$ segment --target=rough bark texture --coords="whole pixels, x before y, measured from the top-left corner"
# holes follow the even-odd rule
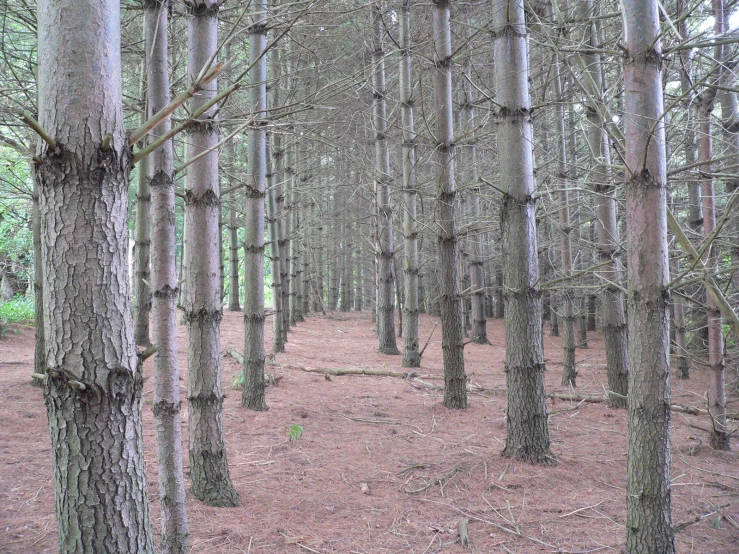
[[[175,249],[175,192],[172,142],[168,141],[148,156],[151,178],[149,185],[152,198],[152,220],[151,285],[153,294],[152,303],[152,337],[158,349],[154,358],[154,402],[153,409],[157,434],[157,457],[162,520],[160,549],[163,554],[185,553],[188,549],[188,531],[184,474],[183,469],[179,370],[177,360],[177,287]],[[168,37],[169,1],[144,0],[147,62],[148,116],[155,114],[169,103]],[[170,130],[171,122],[168,118],[152,132],[152,141]]]
[[[467,407],[467,396],[463,346],[464,332],[459,286],[457,239],[455,216],[455,189],[452,100],[451,71],[452,54],[449,0],[436,0],[433,21],[436,73],[436,113],[437,117],[436,148],[437,195],[439,260],[439,290],[441,309],[442,344],[445,383],[444,406],[451,408],[463,409]]]
[[[141,419],[142,374],[136,353],[130,305],[127,254],[127,193],[131,154],[123,126],[120,44],[120,6],[117,0],[42,0],[38,3],[39,63],[39,123],[59,145],[55,152],[43,141],[36,150],[41,162],[37,170],[40,204],[47,375],[44,390],[52,449],[60,553],[154,553],[149,517]]]
[[[669,362],[669,293],[666,289],[669,277],[666,219],[666,160],[661,73],[662,59],[657,35],[659,28],[658,3],[654,0],[624,0],[624,13],[626,53],[624,60],[624,132],[626,143],[626,200],[628,264],[628,316],[630,368],[629,379],[626,549],[631,554],[673,553],[675,549],[671,522],[669,426],[670,413]]]
[[[495,63],[496,97],[500,106],[497,117],[501,186],[503,197],[501,211],[506,337],[506,361],[505,365],[508,401],[507,414],[507,435],[504,455],[535,463],[551,464],[555,462],[551,453],[544,390],[544,360],[542,346],[541,307],[535,213],[533,193],[535,186],[533,171],[533,136],[528,85],[528,58],[525,19],[523,5],[515,0],[494,0],[493,5],[493,27]]]
[[[190,466],[193,494],[199,499],[213,506],[234,506],[239,504],[239,497],[231,482],[226,457],[222,412],[223,400],[220,366],[220,331],[221,309],[219,282],[218,216],[220,208],[217,150],[213,150],[188,166],[186,185],[187,255],[186,263],[188,284],[185,308],[185,319],[188,327],[189,407],[189,422]],[[214,0],[204,0],[194,4],[190,14],[188,70],[193,79],[217,50],[218,24],[217,13],[218,3]],[[217,122],[213,119],[215,111],[211,109],[192,127],[188,138],[187,155],[189,160],[218,144]],[[217,86],[215,80],[197,94],[191,102],[191,111],[195,110],[215,95]]]
[[[266,119],[267,101],[266,83],[267,77],[266,58],[263,54],[266,46],[266,0],[256,0],[251,4],[250,13],[251,19],[249,31],[249,56],[250,108],[258,119],[250,126],[248,134],[248,167],[246,192],[247,202],[245,210],[245,265],[247,269],[245,277],[244,324],[245,329],[244,378],[244,387],[242,395],[242,406],[258,411],[266,411],[264,367],[265,358],[264,343],[264,261],[265,239],[264,233],[265,213],[266,155]]]
[[[601,106],[603,102],[603,78],[600,54],[589,53],[582,56],[589,79],[589,100],[586,107],[589,149],[592,157],[591,181],[594,185],[597,200],[596,243],[599,264],[603,264],[598,273],[605,285],[601,297],[609,390],[617,394],[611,396],[611,405],[615,407],[626,407],[626,397],[628,390],[628,347],[626,317],[624,306],[624,296],[620,286],[623,270],[619,261],[621,256],[615,190],[610,171],[610,151]],[[599,27],[596,19],[585,23],[583,41],[586,46],[595,49],[599,43]],[[580,4],[584,19],[594,16],[592,0]]]
[[[377,306],[379,349],[382,354],[396,355],[400,353],[396,344],[394,321],[394,298],[393,261],[394,255],[392,217],[390,194],[390,158],[387,141],[386,89],[385,80],[384,24],[382,18],[382,1],[373,0],[370,6],[370,14],[372,34],[372,58],[373,128],[375,135],[375,179],[377,231],[378,283]]]
[[[410,0],[403,0],[399,14],[399,33],[400,60],[399,72],[400,84],[400,99],[402,111],[403,154],[402,158],[403,170],[403,190],[405,206],[403,217],[403,226],[405,239],[404,268],[405,302],[404,307],[405,323],[403,367],[420,367],[418,327],[419,297],[418,276],[419,272],[418,261],[417,187],[416,172],[416,138],[414,116],[414,100],[412,92],[411,51]]]

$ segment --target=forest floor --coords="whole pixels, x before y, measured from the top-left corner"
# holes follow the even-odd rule
[[[402,372],[401,357],[379,355],[372,322],[365,313],[335,313],[330,316],[313,315],[290,333],[286,354],[279,354],[266,371],[283,377],[267,390],[268,412],[254,413],[240,407],[240,392],[230,386],[240,366],[225,350],[243,351],[243,315],[226,312],[222,324],[222,371],[225,392],[225,428],[231,475],[241,496],[242,508],[208,508],[187,494],[192,553],[375,553],[454,554],[459,553],[620,552],[625,536],[626,412],[600,404],[549,399],[551,445],[559,463],[554,467],[535,466],[501,457],[506,431],[505,419],[503,321],[488,320],[490,345],[466,345],[466,370],[474,387],[467,410],[454,411],[442,407],[442,393],[426,384],[442,385],[440,328],[436,329],[417,374],[424,381],[387,376],[325,376],[305,369],[326,368],[364,368]],[[17,328],[0,342],[0,552],[24,554],[57,552],[50,445],[41,389],[29,387],[33,356],[33,328]],[[708,416],[672,412],[672,515],[674,526],[687,525],[675,536],[678,553],[733,554],[739,552],[739,442],[733,437],[732,452],[715,452],[707,445]],[[602,395],[606,384],[603,335],[590,333],[588,349],[578,349],[578,394]],[[152,399],[153,378],[144,384],[145,446],[153,526],[158,526],[159,510]],[[705,371],[694,370],[690,381],[672,380],[672,402],[704,408],[707,383]],[[570,392],[561,386],[562,338],[545,336],[547,392]],[[428,338],[436,318],[422,315],[420,328],[421,344]],[[186,375],[185,327],[180,326],[180,370]],[[466,518],[470,545],[458,542],[459,523]],[[145,364],[145,376],[152,376],[151,358]],[[183,409],[183,433],[187,431],[187,409]],[[183,376],[182,393],[186,397],[186,380]],[[737,411],[734,397],[729,411]]]

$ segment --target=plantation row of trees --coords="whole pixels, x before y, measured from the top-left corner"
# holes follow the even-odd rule
[[[587,332],[600,326],[605,336],[610,403],[629,410],[627,552],[674,552],[669,475],[670,350],[682,379],[696,366],[710,371],[711,446],[728,450],[726,371],[735,381],[739,242],[737,90],[734,74],[737,38],[727,1],[522,2],[518,0],[297,2],[253,0],[247,4],[218,1],[10,0],[2,6],[2,100],[0,185],[3,189],[0,254],[4,290],[21,293],[34,276],[37,342],[34,379],[43,385],[51,432],[61,552],[152,552],[141,437],[141,363],[153,354],[163,552],[185,552],[188,537],[182,459],[176,332],[179,317],[187,327],[190,478],[195,497],[214,506],[234,506],[241,502],[229,476],[223,432],[219,325],[223,308],[244,311],[244,408],[266,410],[264,324],[271,315],[273,353],[284,352],[290,327],[315,311],[372,310],[382,354],[401,354],[396,335],[401,331],[404,367],[421,366],[418,314],[427,311],[441,318],[445,407],[467,408],[466,342],[487,343],[486,317],[506,317],[507,436],[504,456],[553,465],[544,395],[543,321],[564,338],[564,385],[577,387],[576,347],[587,347]]]

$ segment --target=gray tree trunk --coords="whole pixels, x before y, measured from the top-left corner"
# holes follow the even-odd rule
[[[248,130],[248,165],[245,216],[245,265],[247,269],[245,274],[244,326],[245,334],[243,406],[256,411],[266,411],[264,367],[265,360],[264,339],[265,312],[264,307],[265,194],[267,157],[266,148],[267,86],[267,60],[265,55],[267,4],[266,0],[254,0],[250,7],[249,48],[249,63],[251,67],[249,74],[250,92],[249,107],[258,119]]]
[[[506,354],[505,366],[508,402],[507,411],[507,438],[503,455],[535,463],[553,464],[554,459],[551,453],[544,390],[544,360],[542,346],[541,305],[534,198],[535,183],[533,172],[533,136],[528,85],[528,64],[527,37],[523,4],[515,0],[493,0],[494,59],[496,90],[496,100],[500,106],[497,116],[500,172],[500,184],[503,194],[501,217],[504,282]]]
[[[597,273],[602,279],[605,287],[601,296],[609,390],[617,394],[610,396],[610,404],[615,407],[626,407],[626,397],[628,390],[628,371],[629,367],[627,329],[623,291],[616,285],[621,282],[623,270],[620,263],[620,238],[617,219],[617,205],[610,167],[610,150],[600,107],[602,103],[604,83],[600,55],[593,53],[583,54],[584,63],[594,89],[589,91],[590,95],[587,104],[588,136],[589,150],[593,156],[591,176],[597,200],[596,243],[599,264],[604,264]],[[600,42],[599,24],[591,17],[595,15],[592,0],[588,0],[581,5],[582,19],[592,19],[584,26],[583,41],[587,48],[595,49]]]
[[[373,72],[372,76],[373,112],[372,122],[375,135],[375,189],[376,195],[378,280],[377,313],[379,348],[381,353],[391,355],[400,354],[396,344],[394,321],[394,302],[393,261],[394,256],[391,197],[390,187],[391,181],[389,152],[387,142],[386,87],[385,66],[383,10],[381,0],[373,0],[370,6],[370,19],[372,34],[372,60]]]
[[[38,5],[38,73],[39,123],[57,143],[56,150],[40,140],[36,153],[41,162],[37,170],[41,232],[47,374],[43,391],[48,416],[54,478],[60,554],[154,553],[144,461],[141,410],[142,372],[135,346],[133,323],[130,310],[127,247],[127,194],[130,169],[130,150],[123,126],[120,44],[120,3],[116,0],[39,0]]]
[[[455,200],[454,149],[451,71],[452,53],[449,0],[435,0],[433,23],[435,50],[436,77],[435,94],[437,125],[437,195],[439,261],[442,344],[445,384],[444,405],[449,408],[463,409],[467,407],[467,378],[465,374],[463,344],[465,328],[463,320],[459,286],[458,241],[455,218]]]
[[[559,203],[559,225],[561,265],[564,281],[561,294],[563,313],[563,368],[562,385],[576,387],[575,320],[573,305],[574,292],[572,288],[573,262],[571,235],[572,229],[570,215],[569,178],[567,160],[567,150],[565,109],[560,72],[559,56],[555,55],[552,65],[556,112],[554,119],[555,139],[557,163],[557,199]],[[548,16],[552,18],[551,5]]]
[[[484,263],[483,252],[483,235],[480,229],[481,219],[481,207],[476,140],[474,135],[466,139],[468,144],[462,148],[465,155],[464,170],[468,182],[464,184],[471,187],[466,203],[468,212],[468,223],[467,242],[469,250],[469,273],[471,293],[470,306],[470,336],[472,341],[479,344],[490,344],[487,337],[485,304],[486,293],[483,267]],[[462,87],[463,91],[462,118],[464,134],[471,132],[476,128],[476,120],[473,95],[473,79],[471,52],[467,43],[463,67],[464,74]],[[466,27],[466,41],[471,40],[471,28]]]
[[[151,278],[152,300],[152,337],[157,349],[154,359],[154,401],[153,410],[157,435],[157,458],[162,518],[160,551],[164,554],[185,554],[188,549],[188,527],[182,453],[181,409],[179,371],[177,359],[177,287],[175,249],[175,207],[174,158],[172,142],[168,141],[148,156],[151,180],[148,187],[152,197],[152,227]],[[144,0],[147,65],[147,119],[166,106],[170,100],[168,49],[169,0]],[[168,118],[152,131],[152,141],[171,129],[171,122]]]
[[[628,391],[628,450],[626,548],[630,554],[675,553],[670,510],[670,461],[669,438],[670,403],[669,371],[669,294],[665,291],[669,278],[666,212],[667,185],[661,66],[656,60],[662,59],[658,37],[660,24],[657,0],[624,0],[625,46],[629,55],[624,57],[624,133],[626,141],[626,239],[628,255],[628,316],[630,369]]]
[[[229,284],[228,307],[229,311],[241,311],[240,300],[239,252],[238,229],[238,220],[237,201],[232,197],[235,196],[242,198],[240,192],[234,191],[230,196],[228,204],[228,232],[229,264]],[[227,142],[224,147],[225,153],[225,160],[231,172],[232,177],[231,181],[233,185],[237,185],[236,172],[236,156],[234,143],[232,140]],[[227,46],[225,50],[226,57],[230,59],[230,48]]]
[[[142,346],[148,346],[150,342],[150,336],[149,321],[151,309],[150,268],[151,242],[151,181],[152,171],[149,158],[139,161],[137,182],[134,260],[134,296],[136,301],[134,312],[134,329],[136,344]],[[142,96],[145,100],[145,108],[142,113],[142,123],[147,119],[150,91],[144,90],[144,84],[142,78]],[[145,58],[143,66],[148,76],[148,60]],[[143,0],[145,5],[150,0]]]
[[[219,285],[219,250],[218,221],[220,206],[218,167],[218,151],[214,149],[218,142],[218,133],[215,109],[211,109],[192,125],[187,146],[187,158],[191,159],[206,151],[212,150],[188,166],[185,197],[187,238],[186,261],[188,286],[186,295],[185,318],[188,328],[188,352],[189,380],[188,384],[190,467],[193,495],[212,506],[235,506],[239,504],[239,496],[231,482],[227,462],[223,426],[223,398],[220,365],[220,323],[222,315]],[[192,79],[198,74],[216,52],[218,40],[218,0],[199,0],[190,7],[188,69]],[[192,112],[216,95],[217,84],[214,80],[198,93],[189,103]]]
[[[414,102],[411,65],[411,53],[410,0],[403,0],[399,14],[399,37],[400,59],[399,69],[400,87],[400,100],[402,113],[403,155],[402,159],[403,175],[403,189],[405,208],[403,215],[403,224],[405,245],[404,260],[404,268],[405,302],[404,306],[405,320],[404,348],[402,366],[407,367],[420,367],[418,325],[419,303],[419,286],[417,200],[418,194],[416,172],[416,137],[414,117]]]

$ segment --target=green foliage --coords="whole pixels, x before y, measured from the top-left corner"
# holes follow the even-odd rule
[[[25,296],[19,295],[6,302],[0,302],[0,339],[4,335],[5,325],[16,323],[29,324],[33,323],[35,314],[35,307],[34,298]]]
[[[244,376],[243,372],[240,372],[233,375],[231,385],[233,389],[243,389],[244,387]]]
[[[293,424],[289,432],[289,436],[288,437],[290,441],[295,441],[299,440],[302,436],[304,430],[303,426],[297,424]]]

